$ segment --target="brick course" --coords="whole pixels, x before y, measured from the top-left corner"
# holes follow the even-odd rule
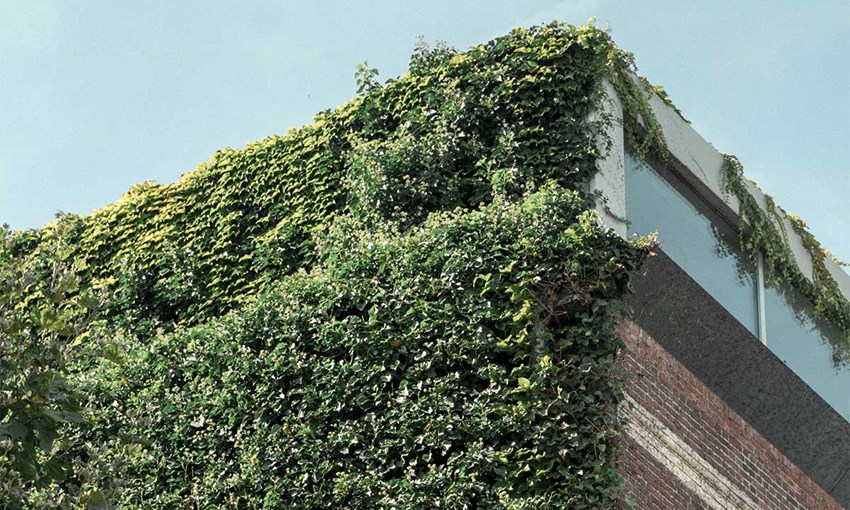
[[[653,458],[651,454],[629,437],[625,437],[621,446],[619,461],[620,470],[624,483],[624,487],[621,508],[629,508],[632,504],[636,510],[651,509],[688,509],[711,510],[696,494],[685,486],[678,478]]]
[[[626,392],[631,398],[698,455],[718,473],[723,476],[760,508],[771,509],[841,510],[841,506],[704,385],[634,322],[623,318],[619,326],[619,332],[629,352],[622,360],[627,376]],[[703,509],[711,507],[631,438],[625,436],[619,462],[625,485],[622,502],[632,500],[636,509]]]

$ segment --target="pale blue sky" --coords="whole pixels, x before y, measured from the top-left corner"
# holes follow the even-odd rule
[[[315,112],[338,105],[355,94],[355,64],[367,60],[381,71],[381,80],[403,73],[418,35],[462,48],[500,36],[514,27],[560,19],[577,25],[596,15],[600,26],[610,25],[617,45],[635,53],[640,72],[663,86],[700,133],[721,151],[737,154],[752,177],[785,208],[805,219],[821,242],[844,260],[850,260],[848,146],[850,142],[850,4],[847,0],[797,1],[729,1],[693,2],[649,0],[545,1],[541,0],[317,1],[49,1],[0,0],[0,220],[18,228],[40,227],[59,210],[85,214],[115,200],[134,183],[149,179],[169,183],[224,146],[241,147],[247,142],[309,122]]]

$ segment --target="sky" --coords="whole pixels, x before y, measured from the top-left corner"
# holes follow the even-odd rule
[[[18,229],[37,228],[52,220],[57,211],[85,214],[114,201],[133,184],[147,180],[170,183],[224,146],[236,147],[308,123],[316,112],[339,105],[356,94],[354,71],[366,59],[383,81],[404,73],[418,36],[432,44],[440,40],[460,49],[498,37],[513,28],[559,20],[579,25],[596,16],[597,27],[609,27],[618,46],[634,53],[640,73],[664,87],[695,129],[720,151],[737,155],[750,176],[785,209],[803,218],[820,242],[841,259],[850,262],[850,174],[847,161],[850,139],[850,3],[846,0],[797,1],[717,0],[709,2],[602,0],[452,0],[405,1],[397,0],[210,1],[0,0],[0,221]]]

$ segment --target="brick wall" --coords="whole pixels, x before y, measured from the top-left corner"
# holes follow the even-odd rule
[[[708,510],[709,508],[698,495],[686,487],[674,474],[658,461],[644,448],[626,435],[622,443],[619,461],[621,474],[624,480],[623,508],[628,508],[632,504],[638,510],[646,508],[683,509],[703,509]]]
[[[668,353],[634,322],[624,319],[618,329],[629,351],[624,361],[627,378],[627,401],[621,408],[627,419],[619,466],[624,478],[623,509],[633,504],[635,509],[711,509],[716,508],[841,510],[839,504],[751,427]]]

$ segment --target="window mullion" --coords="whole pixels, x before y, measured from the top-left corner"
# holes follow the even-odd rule
[[[758,326],[759,338],[762,343],[767,345],[767,331],[766,324],[765,299],[764,259],[762,255],[759,251],[757,258],[757,280],[756,284],[757,294]]]

